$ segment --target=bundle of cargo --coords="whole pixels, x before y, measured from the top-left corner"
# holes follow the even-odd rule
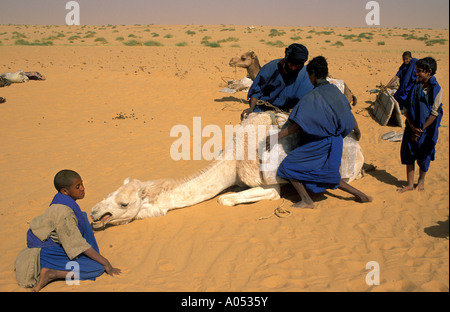
[[[393,95],[396,90],[389,90],[384,86],[380,84],[378,94],[374,105],[373,114],[376,119],[380,124],[384,126],[388,124],[396,125],[403,128],[403,120],[401,111],[398,102],[394,99]]]

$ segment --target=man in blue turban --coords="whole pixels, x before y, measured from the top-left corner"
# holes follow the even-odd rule
[[[262,112],[271,108],[257,104],[258,100],[269,103],[284,111],[288,111],[293,108],[304,95],[314,88],[310,81],[304,65],[308,58],[308,50],[304,45],[295,43],[289,46],[285,51],[285,58],[273,60],[262,67],[249,90],[248,95],[248,99],[250,103],[250,107],[242,112],[241,119],[245,118],[252,112]]]

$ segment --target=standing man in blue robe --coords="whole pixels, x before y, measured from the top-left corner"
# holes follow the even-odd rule
[[[355,196],[357,202],[368,202],[373,201],[371,197],[354,188],[341,180],[340,169],[343,147],[343,138],[353,130],[355,125],[353,116],[347,99],[338,88],[327,81],[328,69],[326,59],[322,56],[317,56],[307,66],[307,71],[311,82],[314,86],[314,90],[305,95],[294,108],[289,117],[290,125],[282,130],[277,134],[278,140],[297,131],[301,132],[300,146],[290,152],[280,165],[276,174],[280,177],[291,182],[299,194],[301,199],[298,203],[294,204],[293,207],[304,208],[314,208],[314,203],[308,193],[307,189],[315,193],[320,193],[326,190],[339,188]],[[267,149],[270,148],[271,137],[267,137],[266,142]]]
[[[416,79],[416,66],[417,58],[412,58],[411,51],[405,51],[402,56],[403,60],[403,64],[399,68],[398,72],[391,80],[387,85],[387,87],[389,86],[398,78],[400,82],[399,87],[393,96],[399,104],[400,109],[403,109],[409,93],[411,92],[413,86]]]
[[[308,58],[308,51],[306,47],[300,44],[294,43],[289,46],[285,51],[285,58],[273,60],[262,67],[249,90],[248,95],[250,107],[242,112],[241,119],[245,119],[251,112],[260,112],[271,109],[269,107],[257,105],[258,100],[267,102],[287,112],[295,106],[304,95],[313,89],[313,87],[308,77],[304,64]]]
[[[425,176],[428,171],[430,164],[435,158],[435,148],[438,138],[439,128],[443,115],[442,102],[443,92],[434,75],[437,69],[437,62],[431,57],[426,57],[416,62],[416,73],[417,79],[409,96],[404,109],[404,113],[406,117],[406,124],[401,146],[401,163],[406,165],[407,177],[407,186],[397,190],[401,193],[408,191],[414,190],[414,182],[415,162],[417,161],[420,171],[417,189],[419,191],[424,191]]]

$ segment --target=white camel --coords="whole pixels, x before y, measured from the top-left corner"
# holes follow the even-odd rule
[[[280,185],[288,182],[276,176],[278,166],[287,154],[296,147],[299,141],[297,132],[280,140],[269,152],[265,151],[265,138],[275,123],[280,129],[286,122],[288,115],[284,113],[273,113],[265,112],[251,114],[236,127],[232,142],[228,143],[218,156],[212,163],[192,176],[180,180],[166,179],[143,182],[127,178],[119,188],[93,207],[90,214],[93,221],[92,225],[94,229],[103,229],[107,224],[114,225],[126,224],[133,220],[165,215],[169,210],[191,206],[214,197],[234,185],[247,186],[250,188],[240,192],[223,194],[218,197],[218,202],[223,205],[228,206],[265,200],[275,200],[280,198]],[[361,177],[361,171],[364,161],[362,150],[352,133],[344,139],[343,153],[341,167],[341,177],[349,183],[353,180]],[[249,146],[259,152],[254,151],[255,158],[245,156],[240,158],[235,147],[242,145],[245,151]],[[255,144],[249,144],[252,138],[256,138]],[[246,155],[250,155],[252,151],[248,150]]]

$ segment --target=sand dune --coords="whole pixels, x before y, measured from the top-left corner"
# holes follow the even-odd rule
[[[192,126],[193,117],[201,116],[203,125],[212,124],[220,126],[239,123],[239,114],[245,107],[245,92],[232,95],[218,92],[225,86],[224,80],[245,77],[245,70],[228,67],[228,59],[249,50],[256,51],[262,64],[284,55],[284,46],[298,41],[308,47],[311,57],[323,55],[328,59],[331,75],[344,79],[359,99],[353,110],[362,131],[361,143],[367,164],[376,168],[351,184],[374,197],[373,203],[359,204],[342,191],[333,190],[314,197],[318,209],[305,211],[292,209],[289,218],[256,219],[270,214],[283,200],[261,202],[233,207],[220,207],[215,198],[191,207],[170,212],[166,216],[137,221],[96,233],[101,253],[124,272],[120,277],[101,276],[96,282],[84,281],[78,286],[67,286],[63,280],[49,284],[43,291],[383,291],[449,291],[448,211],[449,207],[449,165],[448,99],[449,95],[448,30],[294,27],[261,27],[200,25],[71,26],[30,26],[0,25],[0,72],[37,71],[47,77],[46,81],[32,81],[0,88],[0,95],[8,101],[0,105],[1,142],[0,147],[0,226],[2,235],[0,263],[0,291],[27,291],[16,284],[13,263],[19,251],[26,245],[25,234],[32,218],[44,212],[54,193],[52,182],[54,174],[61,169],[69,168],[81,173],[86,189],[86,198],[78,203],[88,213],[92,206],[118,187],[126,177],[147,180],[188,176],[207,165],[208,161],[173,161],[170,156],[170,129],[177,124]],[[396,188],[406,184],[406,171],[400,162],[400,143],[383,141],[380,135],[401,128],[379,125],[371,115],[375,95],[366,92],[382,82],[386,84],[397,71],[403,50],[411,50],[414,57],[434,56],[438,63],[437,79],[444,91],[444,114],[436,155],[427,177],[425,192],[396,193]],[[376,261],[380,267],[380,286],[366,284],[366,263]],[[284,196],[287,207],[298,198],[289,188],[285,188]],[[29,45],[53,42],[48,46]]]

